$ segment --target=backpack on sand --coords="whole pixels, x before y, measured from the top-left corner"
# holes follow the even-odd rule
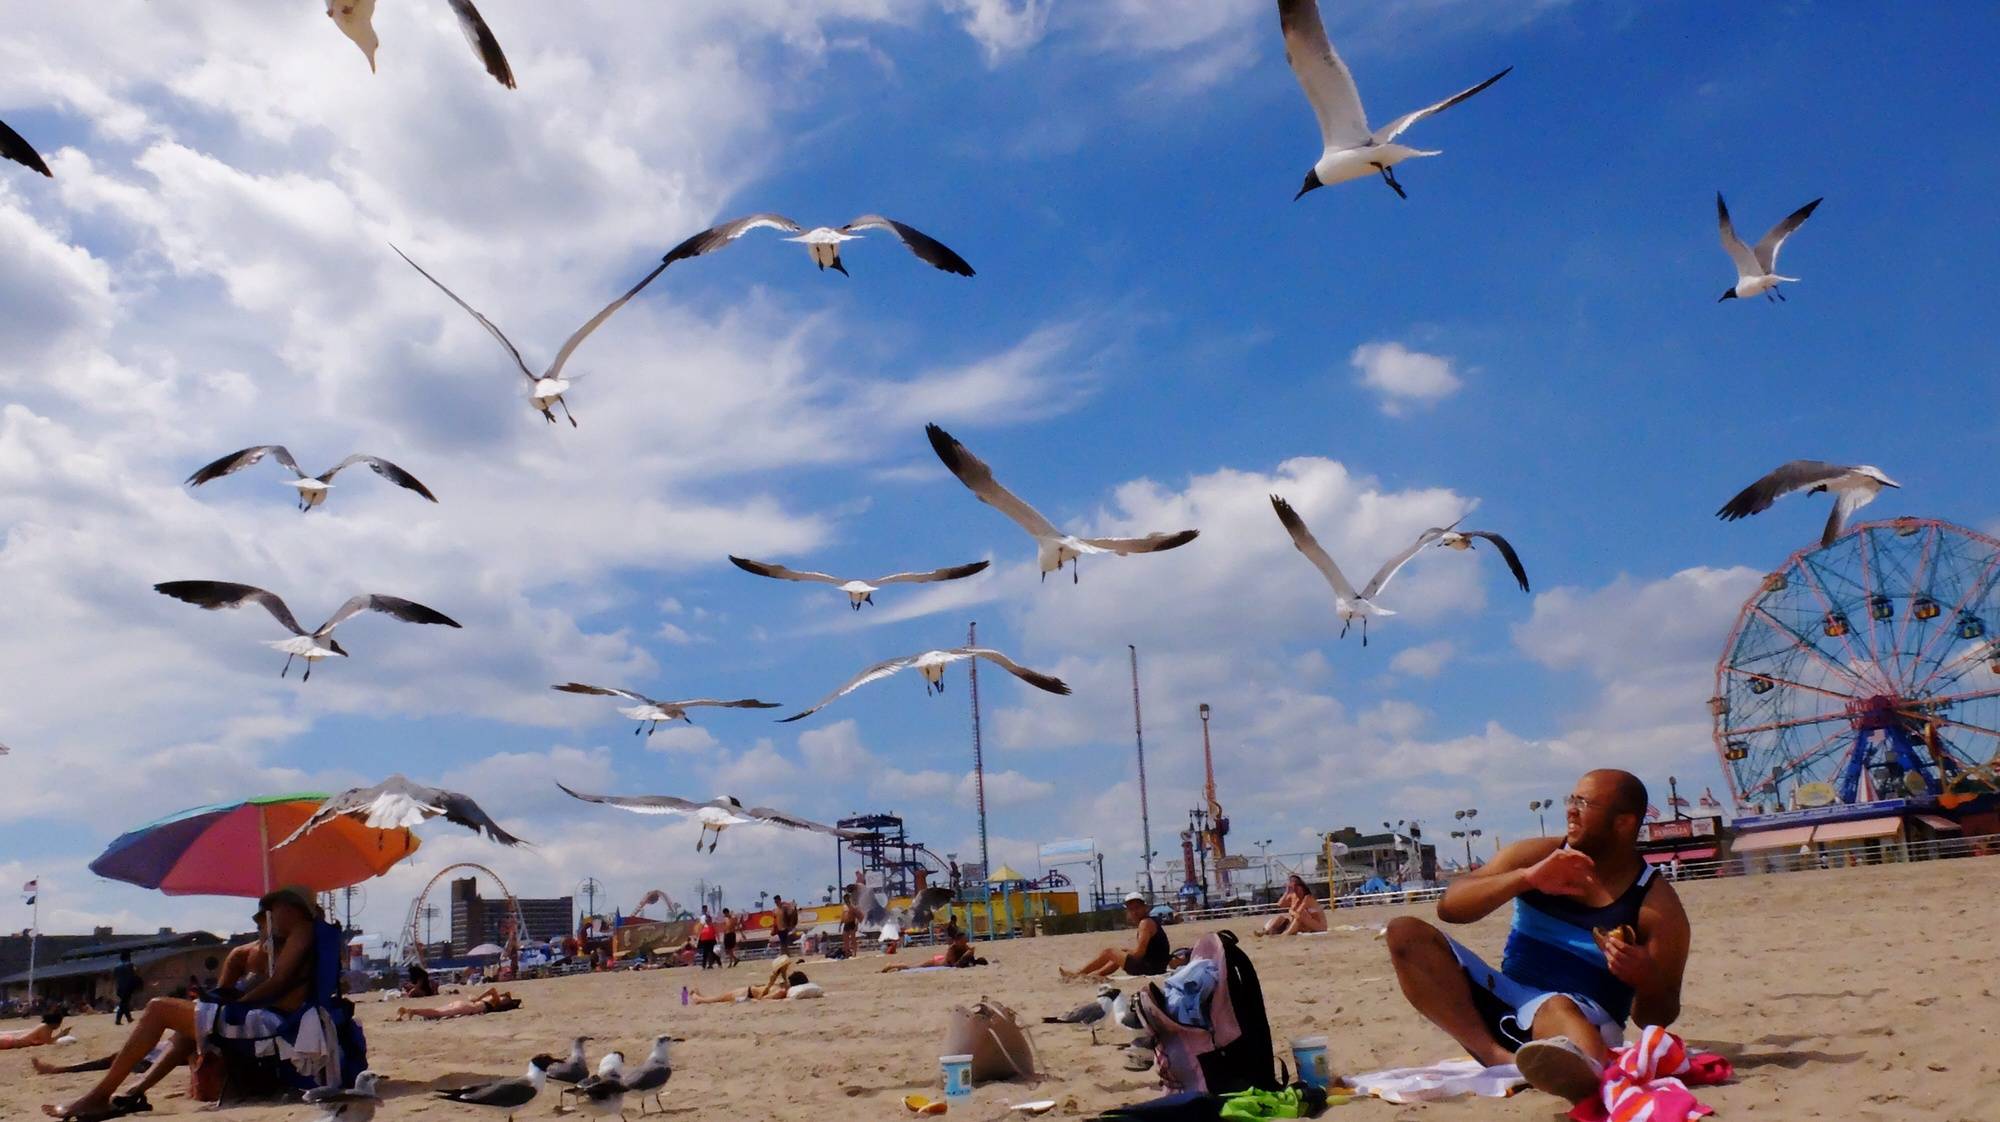
[[[1193,948],[1192,959],[1213,961],[1218,977],[1204,1007],[1208,1026],[1183,1023],[1169,1013],[1165,996],[1158,984],[1149,984],[1138,997],[1141,1014],[1155,1042],[1155,1059],[1162,1081],[1169,1091],[1203,1092],[1220,1095],[1252,1088],[1275,1091],[1281,1086],[1274,1069],[1272,1040],[1257,972],[1232,932],[1226,930],[1203,937]]]

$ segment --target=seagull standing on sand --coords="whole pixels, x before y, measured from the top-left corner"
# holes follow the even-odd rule
[[[548,1064],[547,1077],[552,1080],[573,1085],[580,1083],[592,1074],[585,1055],[585,1044],[594,1038],[587,1036],[578,1036],[573,1038],[571,1051],[567,1058]]]
[[[546,1054],[539,1054],[530,1060],[526,1074],[521,1077],[496,1080],[460,1088],[438,1089],[432,1093],[445,1100],[484,1108],[505,1115],[509,1122],[513,1122],[514,1114],[534,1100],[544,1087],[547,1070],[556,1059]]]
[[[1858,509],[1874,500],[1884,487],[1901,488],[1875,465],[1845,466],[1810,460],[1795,460],[1782,465],[1740,492],[1716,512],[1717,517],[1726,521],[1734,521],[1769,509],[1780,497],[1803,490],[1807,494],[1830,492],[1836,496],[1822,535],[1821,546],[1830,546],[1840,535],[1847,519]]]
[[[845,276],[849,275],[840,258],[840,243],[861,237],[856,231],[873,228],[891,231],[916,257],[940,270],[969,278],[976,273],[962,257],[939,241],[906,224],[878,215],[864,215],[838,228],[822,226],[805,231],[797,222],[780,214],[765,212],[730,220],[689,237],[666,254],[662,266],[703,255],[730,244],[749,231],[761,228],[779,229],[797,235],[783,240],[804,244],[819,270],[833,269]]]
[[[1528,588],[1528,578],[1513,547],[1498,535],[1485,531],[1456,531],[1455,526],[1426,528],[1406,549],[1383,564],[1364,588],[1357,592],[1289,503],[1278,495],[1271,495],[1271,501],[1277,516],[1288,532],[1295,546],[1322,574],[1335,591],[1337,612],[1343,623],[1340,635],[1344,637],[1353,621],[1362,620],[1362,644],[1367,645],[1367,622],[1370,617],[1388,616],[1396,613],[1375,603],[1375,598],[1399,570],[1427,545],[1464,550],[1472,548],[1471,538],[1483,538],[1495,543],[1524,593]]]
[[[1442,101],[1404,115],[1371,132],[1358,90],[1346,65],[1332,47],[1321,20],[1317,0],[1278,0],[1279,17],[1287,58],[1320,124],[1324,152],[1306,175],[1295,200],[1314,189],[1377,174],[1401,197],[1408,198],[1392,169],[1405,159],[1440,155],[1441,151],[1413,149],[1394,140],[1414,123],[1449,108],[1481,92],[1512,71],[1510,67]]]
[[[362,820],[366,826],[376,829],[408,828],[439,816],[509,847],[523,844],[523,840],[502,829],[476,802],[463,794],[413,783],[398,773],[373,786],[351,789],[330,797],[301,825],[274,848],[283,848],[337,817],[345,816]]]
[[[941,650],[933,650],[883,661],[868,668],[806,710],[783,719],[779,723],[796,721],[808,716],[841,697],[867,684],[890,676],[904,669],[916,667],[926,681],[926,694],[943,693],[943,672],[950,663],[971,658],[980,658],[999,666],[1028,684],[1051,693],[1067,695],[1071,690],[1062,680],[1024,667],[997,650],[966,647]]]
[[[330,634],[341,623],[365,611],[377,611],[410,623],[443,625],[458,629],[461,625],[427,606],[396,597],[378,594],[360,594],[351,598],[312,633],[303,629],[280,597],[260,588],[239,583],[199,580],[161,582],[153,587],[156,591],[209,610],[235,609],[251,602],[263,606],[295,638],[265,643],[289,656],[280,677],[284,677],[294,657],[306,660],[306,670],[302,680],[309,680],[313,662],[333,656],[348,657],[348,653]]]
[[[1097,1031],[1100,1025],[1111,1018],[1115,1001],[1121,995],[1118,987],[1102,984],[1095,999],[1059,1016],[1043,1017],[1044,1024],[1070,1024],[1088,1028],[1094,1045],[1098,1042]]]
[[[301,1101],[319,1108],[321,1118],[330,1122],[372,1122],[380,1101],[377,1091],[378,1075],[372,1071],[363,1071],[356,1076],[353,1088],[325,1087],[314,1088],[305,1092]]]
[[[1141,538],[1079,538],[1060,531],[1043,515],[999,484],[988,466],[942,428],[932,423],[926,426],[927,437],[943,463],[976,497],[1006,515],[1036,539],[1041,573],[1059,572],[1065,562],[1071,563],[1073,583],[1077,582],[1076,561],[1083,554],[1109,554],[1125,555],[1166,551],[1186,544],[1200,535],[1197,529],[1155,533]]]
[[[861,836],[859,832],[825,825],[766,807],[747,807],[734,796],[721,796],[704,803],[671,796],[619,796],[586,794],[575,791],[558,782],[558,787],[573,798],[615,807],[632,813],[656,815],[692,814],[702,823],[702,829],[695,848],[699,851],[709,832],[714,831],[715,839],[708,844],[709,853],[713,853],[724,829],[742,825],[773,825],[828,834],[845,840]]]
[[[897,573],[870,579],[845,579],[821,572],[794,570],[783,566],[730,555],[729,560],[743,571],[775,579],[833,584],[849,595],[852,609],[858,612],[864,604],[873,604],[872,593],[889,584],[941,582],[960,579],[974,575],[988,568],[990,560],[926,571]]]
[[[587,1112],[601,1116],[616,1113],[623,1117],[623,1102],[627,1089],[623,1081],[624,1071],[624,1056],[622,1051],[614,1050],[602,1056],[594,1074],[580,1081],[573,1087],[564,1089],[564,1095],[575,1095]]]
[[[1718,302],[1734,298],[1749,298],[1761,294],[1769,301],[1782,301],[1786,299],[1777,286],[1782,282],[1796,282],[1800,278],[1776,275],[1776,260],[1783,243],[1814,211],[1823,199],[1814,199],[1775,225],[1752,247],[1746,247],[1734,229],[1722,195],[1719,191],[1715,197],[1721,243],[1736,266],[1739,280],[1718,298]]]
[[[665,1111],[660,1093],[671,1078],[673,1071],[669,1053],[670,1036],[661,1035],[654,1038],[650,1055],[637,1070],[625,1074],[620,1078],[629,1093],[639,1096],[641,1113],[646,1113],[644,1098],[650,1094],[656,1106]]]
[[[34,147],[4,122],[0,120],[0,156],[21,164],[47,177],[53,178],[52,173]]]
[[[576,694],[623,697],[640,703],[636,706],[619,708],[621,714],[640,722],[649,738],[661,723],[678,720],[693,724],[685,709],[697,707],[748,708],[766,709],[778,707],[778,703],[767,702],[752,698],[728,700],[696,699],[677,701],[660,701],[629,690],[596,686],[577,682],[552,685],[553,690]],[[635,726],[634,735],[643,730]]]
[[[516,85],[512,71],[497,40],[471,0],[448,0],[468,41],[490,75],[503,86],[513,90]],[[376,52],[380,44],[371,22],[378,0],[327,0],[327,14],[341,32],[358,46],[367,58],[372,72],[376,69]]]
[[[551,424],[555,423],[552,407],[559,404],[573,427],[578,423],[568,409],[564,395],[573,382],[561,377],[564,366],[581,343],[608,318],[643,289],[665,269],[666,263],[657,266],[622,295],[603,308],[566,340],[545,372],[538,376],[529,369],[519,351],[496,325],[472,307],[392,244],[390,248],[474,318],[504,347],[530,385],[529,402]]]
[[[317,477],[305,474],[288,449],[281,445],[265,445],[245,448],[220,458],[195,471],[184,482],[187,486],[196,487],[256,464],[268,455],[290,471],[295,478],[288,483],[297,490],[300,511],[305,512],[324,503],[335,475],[354,464],[366,464],[379,476],[400,487],[414,492],[435,503],[437,498],[423,483],[394,463],[372,455],[360,453],[352,454]]]

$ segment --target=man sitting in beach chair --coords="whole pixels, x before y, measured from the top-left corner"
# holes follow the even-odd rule
[[[1672,886],[1643,860],[1635,845],[1649,799],[1643,783],[1628,772],[1606,769],[1585,774],[1568,800],[1565,837],[1531,839],[1508,846],[1483,868],[1454,879],[1437,905],[1438,918],[1450,924],[1473,923],[1512,901],[1514,919],[1498,972],[1461,944],[1415,917],[1399,917],[1388,924],[1386,939],[1398,979],[1409,1003],[1486,1066],[1515,1062],[1532,1086],[1574,1103],[1596,1095],[1608,1049],[1621,1043],[1627,1017],[1644,1026],[1672,1024],[1680,1012],[1682,978],[1690,943],[1689,923]]]

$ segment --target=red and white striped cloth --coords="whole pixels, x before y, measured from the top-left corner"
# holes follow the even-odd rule
[[[1574,1122],[1688,1122],[1714,1112],[1695,1098],[1687,1087],[1725,1083],[1733,1074],[1732,1064],[1722,1056],[1711,1054],[1689,1054],[1683,1041],[1663,1028],[1651,1026],[1641,1029],[1631,1045],[1613,1051],[1611,1061],[1604,1069],[1600,1097],[1577,1104],[1567,1116]]]

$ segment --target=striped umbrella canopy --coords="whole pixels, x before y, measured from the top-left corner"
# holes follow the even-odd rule
[[[218,895],[257,898],[277,887],[298,885],[316,893],[339,889],[379,876],[417,850],[421,841],[407,828],[375,829],[347,816],[337,817],[285,848],[273,849],[303,823],[329,796],[319,793],[290,793],[184,810],[119,836],[89,867],[100,876],[159,890],[169,895]]]

